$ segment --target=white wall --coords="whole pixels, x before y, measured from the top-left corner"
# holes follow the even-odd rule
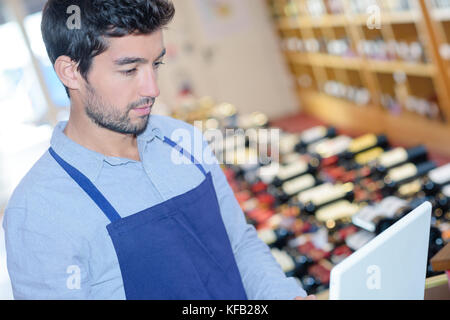
[[[295,95],[293,80],[290,76],[280,51],[278,41],[264,0],[223,0],[222,2],[236,5],[235,18],[210,20],[209,10],[202,10],[210,0],[174,0],[176,11],[175,17],[165,33],[166,46],[169,50],[167,64],[160,72],[161,99],[168,105],[174,105],[177,91],[185,78],[193,84],[195,94],[199,96],[209,95],[219,102],[229,102],[235,104],[241,114],[260,110],[272,117],[282,116],[298,110],[298,102]],[[216,23],[224,20],[224,24]]]

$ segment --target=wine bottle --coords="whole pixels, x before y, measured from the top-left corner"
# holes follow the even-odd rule
[[[317,172],[318,166],[316,162],[312,161],[306,162],[308,161],[299,161],[293,163],[286,166],[281,166],[278,171],[277,175],[273,178],[272,184],[276,187],[280,187],[286,182],[293,179],[306,174],[313,174]]]
[[[309,146],[307,152],[312,155],[310,156],[320,162],[322,166],[327,165],[333,164],[338,161],[338,155],[346,151],[352,142],[352,138],[342,135],[329,139],[325,139]]]
[[[257,181],[261,181],[267,184],[271,184],[280,171],[286,170],[290,166],[296,164],[294,163],[299,163],[306,162],[302,156],[297,153],[290,153],[285,155],[281,157],[282,162],[272,162],[266,165],[260,166],[256,172]]]
[[[380,135],[371,134],[367,134],[353,140],[347,150],[342,153],[339,157],[341,162],[346,162],[351,160],[358,154],[376,147],[386,148],[388,145],[388,140],[386,136],[382,134]]]
[[[311,188],[321,183],[321,181],[316,178],[316,176],[310,174],[306,174],[289,181],[283,183],[280,188],[274,188],[271,192],[277,200],[278,204],[282,204],[287,202],[294,196],[303,191]]]
[[[439,228],[432,226],[430,229],[430,234],[428,251],[427,264],[427,277],[431,277],[437,275],[438,273],[434,271],[432,267],[431,266],[430,259],[436,255],[445,245],[444,240],[443,242],[442,234]]]
[[[354,197],[354,187],[353,183],[348,183],[344,184],[336,184],[331,186],[333,187],[312,194],[311,198],[306,201],[299,201],[298,205],[303,213],[312,215],[319,209],[339,200],[346,200],[353,201]]]
[[[323,139],[327,138],[331,138],[335,137],[337,133],[335,128],[333,127],[316,126],[307,130],[303,131],[300,137],[300,141],[295,145],[294,149],[299,153],[304,153],[309,145],[313,144]]]
[[[385,152],[383,148],[379,147],[375,147],[360,153],[356,155],[354,159],[357,166],[363,166],[373,162],[379,159],[384,152]]]
[[[316,219],[320,222],[324,222],[329,229],[335,229],[336,221],[345,219],[349,219],[360,210],[360,206],[347,200],[341,200],[325,206],[317,210],[315,214]]]
[[[310,189],[301,192],[294,197],[294,200],[298,203],[306,203],[311,200],[323,193],[330,192],[330,190],[333,190],[334,186],[331,182],[326,182]]]
[[[376,176],[381,177],[385,175],[387,171],[395,167],[409,162],[416,163],[423,162],[427,160],[427,151],[426,146],[420,145],[415,147],[407,149],[400,147],[387,151],[383,154],[378,159],[373,167],[373,172]]]
[[[315,290],[322,290],[328,288],[330,280],[330,276],[333,265],[326,259],[322,259],[317,263],[312,266],[308,269],[308,273],[312,276],[320,281],[321,287],[319,284],[319,287]],[[320,289],[318,288],[323,287]]]
[[[380,202],[376,204],[372,205],[368,205],[364,207],[354,215],[352,217],[352,223],[356,226],[370,232],[375,232],[376,228],[376,223],[375,219],[380,219],[381,217],[392,218],[398,210],[406,206],[408,203],[407,201],[400,198],[393,196],[385,198]]]
[[[373,223],[376,225],[375,230],[375,234],[377,235],[381,233],[387,229],[408,214],[423,203],[431,199],[428,197],[423,197],[419,198],[415,198],[404,206],[397,209],[394,213],[389,216],[379,216],[373,219]]]
[[[284,273],[289,277],[295,277],[300,278],[306,275],[310,266],[313,265],[314,261],[306,255],[300,254],[295,248],[291,248],[287,247],[281,251],[272,250],[272,253],[279,263],[282,268]]]
[[[320,288],[323,288],[324,285],[320,282],[320,280],[310,275],[305,275],[305,276],[301,278],[301,281],[303,289],[309,294],[314,294],[321,291]]]
[[[346,245],[351,249],[355,251],[356,251],[372,240],[374,237],[375,239],[375,234],[367,231],[365,230],[361,230],[347,237],[345,241]]]
[[[343,226],[334,231],[329,233],[329,239],[328,241],[336,247],[337,246],[344,244],[346,238],[352,234],[356,233],[359,230],[355,225],[351,224],[344,224]]]
[[[402,198],[410,198],[416,196],[422,190],[423,186],[423,184],[420,178],[419,178],[410,182],[403,184],[399,186],[397,191],[395,194]]]
[[[398,167],[389,170],[384,180],[381,185],[381,190],[382,194],[386,196],[394,193],[400,185],[411,181],[426,174],[430,171],[436,168],[436,164],[430,161],[417,164],[411,163],[407,163]]]
[[[295,148],[300,138],[302,137],[298,134],[282,132],[280,137],[279,144],[279,151],[280,155],[285,155],[290,153],[295,152]]]
[[[427,176],[424,180],[422,190],[428,195],[434,195],[441,191],[443,187],[450,184],[450,163],[443,166],[437,168],[430,171]]]
[[[286,246],[286,244],[290,237],[294,236],[293,235],[289,230],[282,228],[270,229],[266,229],[258,230],[257,233],[259,238],[264,242],[271,248],[276,248],[281,249]]]

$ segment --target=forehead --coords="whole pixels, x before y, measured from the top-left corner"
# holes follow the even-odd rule
[[[106,59],[112,61],[126,57],[136,57],[145,58],[151,61],[159,56],[164,47],[163,36],[162,29],[149,34],[141,35],[129,35],[118,38],[108,38],[109,47],[105,52],[98,56],[99,59]]]

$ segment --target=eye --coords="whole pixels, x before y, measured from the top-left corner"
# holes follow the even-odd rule
[[[155,62],[153,66],[154,66],[155,69],[157,69],[162,65],[164,65],[164,62],[160,61],[159,62]]]
[[[134,74],[137,70],[138,69],[134,68],[133,69],[122,71],[120,72],[123,74],[127,76],[130,76]]]

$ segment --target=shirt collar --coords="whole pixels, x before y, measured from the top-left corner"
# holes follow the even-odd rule
[[[116,166],[131,162],[137,162],[133,160],[124,158],[107,156],[84,147],[75,142],[66,136],[63,131],[67,125],[67,121],[60,121],[55,127],[50,142],[51,146],[56,153],[68,163],[77,169],[87,177],[90,181],[95,181],[98,177],[104,164],[107,163],[112,166]],[[142,157],[148,143],[153,141],[156,138],[163,140],[163,135],[160,129],[152,125],[154,124],[150,120],[146,129],[142,134],[138,135],[137,140],[139,152]]]

